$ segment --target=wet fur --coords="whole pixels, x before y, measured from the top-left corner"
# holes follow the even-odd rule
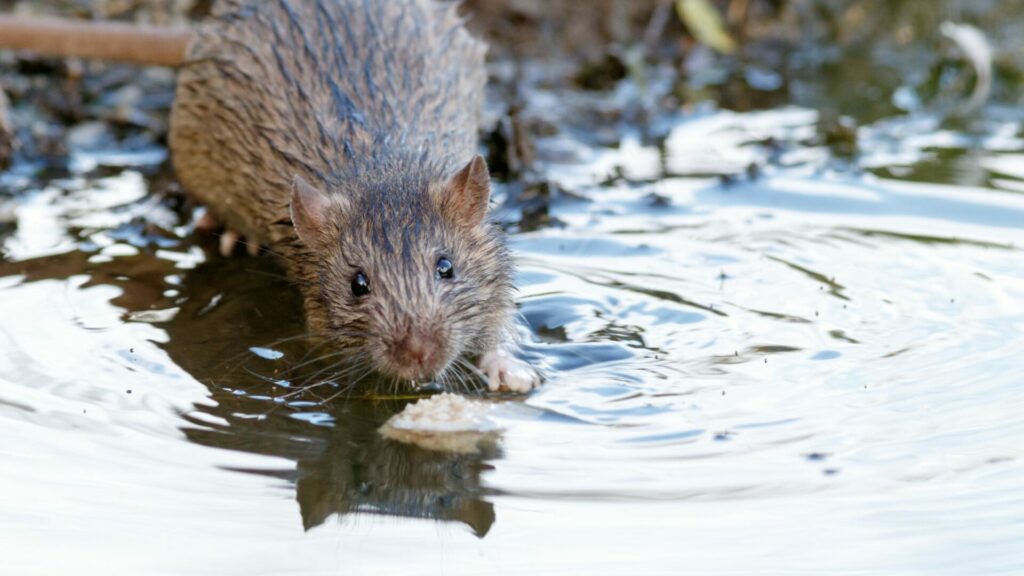
[[[449,180],[474,155],[485,80],[484,46],[465,31],[453,5],[427,0],[269,0],[249,2],[221,0],[189,46],[188,61],[180,72],[170,140],[175,170],[186,188],[229,226],[278,253],[303,293],[310,330],[328,333],[340,346],[369,354],[382,371],[393,371],[384,352],[396,337],[413,328],[439,337],[449,362],[466,353],[483,353],[508,336],[513,310],[512,263],[498,230],[490,224],[467,225],[459,219]],[[308,246],[297,238],[288,208],[295,176],[332,197],[334,212],[318,246]],[[369,275],[373,293],[362,299],[354,298],[349,284],[358,269]],[[456,278],[442,281],[435,277],[435,264],[441,255],[454,261]]]

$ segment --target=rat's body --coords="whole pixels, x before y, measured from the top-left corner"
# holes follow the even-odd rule
[[[304,295],[309,329],[385,374],[407,381],[445,374],[464,355],[479,356],[491,387],[526,391],[538,383],[536,373],[511,355],[514,310],[511,261],[498,230],[486,221],[489,181],[485,164],[474,154],[484,86],[484,45],[469,36],[451,5],[428,0],[219,0],[210,19],[192,36],[181,68],[171,123],[170,145],[174,167],[184,187],[226,225],[232,238],[243,234],[250,244],[265,244],[281,258]]]
[[[441,178],[452,174],[474,157],[484,85],[483,45],[467,35],[450,5],[443,6],[427,0],[273,0],[269,1],[221,1],[190,41],[185,65],[181,68],[171,120],[170,145],[176,174],[188,190],[233,229],[252,239],[290,252],[295,235],[289,219],[292,184],[296,174],[327,194],[352,194],[347,184],[367,178],[381,180],[411,175]]]

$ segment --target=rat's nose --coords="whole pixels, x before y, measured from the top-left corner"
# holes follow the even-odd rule
[[[418,330],[408,330],[403,337],[397,340],[392,350],[392,355],[397,364],[408,370],[422,374],[430,374],[436,370],[437,346],[436,337]]]
[[[404,343],[404,354],[408,361],[421,365],[425,362],[429,355],[429,351],[427,347],[421,339],[413,338],[407,338]]]

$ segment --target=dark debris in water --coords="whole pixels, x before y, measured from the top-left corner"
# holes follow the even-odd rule
[[[575,77],[576,83],[585,90],[607,90],[613,88],[620,81],[627,77],[628,69],[622,59],[612,53],[607,53],[596,60],[583,62]]]

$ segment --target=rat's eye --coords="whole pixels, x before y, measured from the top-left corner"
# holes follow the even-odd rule
[[[370,293],[370,286],[369,281],[365,274],[361,271],[356,273],[351,284],[352,293],[357,297],[361,297]]]
[[[438,276],[442,279],[452,279],[454,272],[454,267],[451,261],[447,258],[442,257],[438,260],[436,269]]]

